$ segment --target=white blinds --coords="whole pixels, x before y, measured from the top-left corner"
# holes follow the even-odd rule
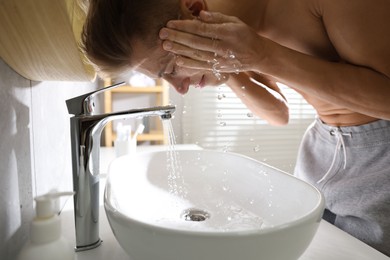
[[[209,87],[202,89],[191,89],[190,93],[184,96],[184,103],[182,119],[183,143],[196,143],[206,149],[228,151],[240,153],[256,159],[291,173],[293,172],[295,161],[301,138],[306,128],[313,120],[315,116],[315,112],[313,108],[305,102],[301,96],[296,92],[282,85],[279,85],[289,102],[290,108],[290,123],[286,126],[270,126],[264,120],[254,117],[250,112],[227,86],[215,87],[216,88]]]

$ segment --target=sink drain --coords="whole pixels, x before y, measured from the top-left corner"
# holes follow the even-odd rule
[[[199,222],[207,220],[209,217],[210,219],[210,215],[208,212],[201,210],[192,208],[184,211],[183,210],[182,217],[185,221],[190,221]]]

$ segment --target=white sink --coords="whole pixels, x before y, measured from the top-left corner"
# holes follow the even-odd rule
[[[291,260],[299,258],[308,246],[317,230],[324,208],[324,200],[319,191],[312,186],[288,174],[249,158],[236,154],[203,150],[188,150],[175,152],[175,165],[167,163],[168,153],[163,151],[159,152],[141,153],[131,156],[120,157],[111,164],[105,192],[105,207],[107,216],[116,239],[133,260]]]

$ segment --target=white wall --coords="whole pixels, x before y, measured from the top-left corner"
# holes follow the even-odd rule
[[[29,231],[29,224],[34,215],[33,208],[33,197],[45,193],[54,188],[62,190],[72,190],[71,162],[69,130],[69,116],[66,109],[65,100],[71,97],[94,90],[96,87],[96,83],[66,82],[33,82],[22,77],[12,70],[0,58],[0,192],[0,260],[14,260],[20,247],[26,242]]]

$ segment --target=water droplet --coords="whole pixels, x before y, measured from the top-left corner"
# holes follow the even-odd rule
[[[217,208],[221,207],[225,204],[224,203],[223,201],[219,201],[216,205]]]
[[[259,152],[260,150],[260,145],[256,145],[253,150],[256,152]]]
[[[222,125],[222,127],[226,126],[226,122],[220,122],[221,123],[219,123],[221,127]]]
[[[233,213],[238,214],[243,211],[243,209],[239,207],[235,206],[232,205],[230,208],[230,209]]]
[[[226,95],[222,93],[221,95],[221,93],[217,95],[218,100],[222,100],[222,99],[226,98]]]
[[[247,117],[252,118],[253,117],[253,113],[249,112],[247,113]]]

